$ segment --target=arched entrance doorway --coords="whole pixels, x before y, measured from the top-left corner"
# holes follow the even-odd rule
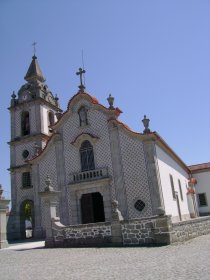
[[[20,227],[21,237],[22,239],[29,238],[33,237],[34,219],[34,204],[32,200],[26,200],[24,201],[23,201],[20,207]]]
[[[81,212],[82,222],[83,224],[90,223],[104,222],[105,221],[104,206],[103,199],[102,195],[98,192],[93,193],[83,194],[81,198]]]

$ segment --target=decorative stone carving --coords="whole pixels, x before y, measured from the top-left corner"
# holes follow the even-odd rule
[[[123,221],[124,219],[119,209],[118,208],[118,202],[117,200],[113,200],[112,203],[112,217],[113,221]]]
[[[51,184],[52,182],[48,174],[47,177],[45,181],[46,184],[45,191],[54,191],[54,190]]]
[[[83,126],[88,125],[87,110],[84,106],[80,108],[78,112],[80,120],[80,126]]]
[[[108,96],[107,100],[109,104],[109,109],[114,109],[113,102],[114,104],[114,97],[111,96],[111,94],[109,94],[109,98]]]
[[[145,128],[143,132],[145,134],[150,133],[149,125],[150,119],[147,118],[145,114],[144,117],[144,119],[142,121]]]
[[[34,146],[34,156],[38,156],[41,150],[41,147],[37,145],[39,144],[35,143]]]

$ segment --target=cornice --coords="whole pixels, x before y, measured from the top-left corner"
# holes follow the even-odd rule
[[[30,164],[26,163],[26,164],[15,166],[11,166],[8,170],[8,171],[13,172],[17,170],[24,170],[22,169],[26,170],[27,168],[27,170],[31,168]]]
[[[100,110],[107,114],[109,117],[110,118],[117,118],[122,112],[118,107],[116,108],[111,109],[106,107],[99,103],[97,99],[86,92],[82,92],[80,91],[74,95],[70,100],[68,104],[67,109],[58,120],[55,124],[51,126],[54,130],[55,129],[57,128],[59,124],[63,123],[66,119],[68,117],[72,114],[73,110],[72,110],[74,106],[78,101],[82,99],[86,100],[91,103],[91,104],[95,109]]]
[[[26,105],[30,105],[34,103],[35,104],[44,104],[58,112],[63,112],[63,110],[62,110],[56,106],[52,104],[46,100],[40,97],[35,97],[37,98],[28,101],[19,103],[9,107],[8,110],[13,111],[15,111],[17,109],[21,109],[25,107]]]
[[[18,137],[14,139],[13,139],[9,142],[7,143],[10,145],[16,145],[18,143],[24,143],[31,142],[31,141],[36,139],[38,138],[42,138],[42,139],[47,141],[50,137],[51,136],[41,133],[39,134],[33,134],[32,136],[32,134],[24,136]]]
[[[136,132],[130,129],[128,126],[121,122],[115,119],[111,119],[107,122],[115,123],[113,124],[116,125],[120,127],[127,133],[132,137],[138,138],[139,139],[143,142],[153,141],[158,145],[165,151],[189,174],[191,173],[190,169],[188,167],[181,159],[163,139],[157,132],[152,132],[144,134]]]

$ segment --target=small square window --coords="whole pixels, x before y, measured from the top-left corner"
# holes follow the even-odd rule
[[[199,206],[202,207],[209,205],[207,203],[206,193],[200,193],[199,195],[198,193],[198,198]]]

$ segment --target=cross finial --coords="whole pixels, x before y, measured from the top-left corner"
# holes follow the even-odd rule
[[[85,87],[83,84],[83,73],[84,75],[86,71],[83,69],[81,68],[80,67],[78,72],[75,72],[77,73],[75,74],[80,76],[80,82],[79,89],[83,91],[84,91]]]
[[[33,47],[34,57],[36,53],[36,44],[38,44],[34,41],[32,45]]]

